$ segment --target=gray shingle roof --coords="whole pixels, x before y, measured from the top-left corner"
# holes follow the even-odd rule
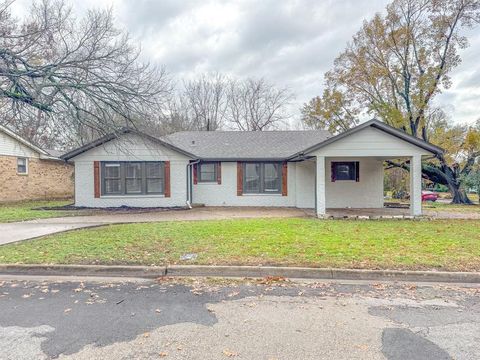
[[[202,159],[233,159],[285,159],[296,153],[326,140],[332,136],[328,131],[322,130],[306,130],[304,131],[260,131],[254,132],[232,131],[184,131],[171,134],[162,138],[162,140],[193,154]]]

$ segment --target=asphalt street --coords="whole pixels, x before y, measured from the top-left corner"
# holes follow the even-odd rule
[[[480,286],[475,286],[377,283],[293,282],[276,279],[252,280],[193,280],[189,279],[133,282],[92,281],[24,280],[0,280],[0,359],[160,359],[365,359],[478,359],[480,352]]]

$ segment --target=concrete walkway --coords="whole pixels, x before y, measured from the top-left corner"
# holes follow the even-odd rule
[[[182,210],[152,211],[140,213],[103,213],[99,215],[63,217],[55,218],[34,220],[14,223],[8,223],[0,224],[0,245],[39,237],[60,232],[77,229],[119,223],[131,223],[175,221],[217,220],[228,219],[251,218],[275,218],[306,217],[310,215],[304,210],[293,208],[238,207],[203,207],[190,210]]]

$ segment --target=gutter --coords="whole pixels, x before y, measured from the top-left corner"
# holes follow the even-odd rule
[[[192,166],[197,164],[201,161],[200,160],[196,160],[192,162],[189,162],[186,166],[186,191],[186,204],[189,209],[193,209],[191,204],[193,200],[193,188],[191,175],[192,173]]]

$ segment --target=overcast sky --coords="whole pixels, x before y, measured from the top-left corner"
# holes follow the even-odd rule
[[[377,12],[382,12],[389,1],[383,0],[234,0],[230,1],[212,0],[85,0],[74,2],[75,10],[81,13],[87,8],[112,6],[119,26],[127,29],[142,46],[144,56],[153,62],[165,65],[168,72],[178,78],[191,78],[203,72],[219,72],[239,77],[262,77],[280,86],[288,86],[296,95],[295,111],[305,102],[322,92],[323,74],[331,68],[334,59],[345,47],[364,19],[369,19]],[[480,27],[469,34],[470,47],[462,52],[463,62],[452,75],[454,85],[435,100],[443,106],[456,122],[474,122],[480,115]],[[19,0],[17,7],[25,6],[30,0]]]

